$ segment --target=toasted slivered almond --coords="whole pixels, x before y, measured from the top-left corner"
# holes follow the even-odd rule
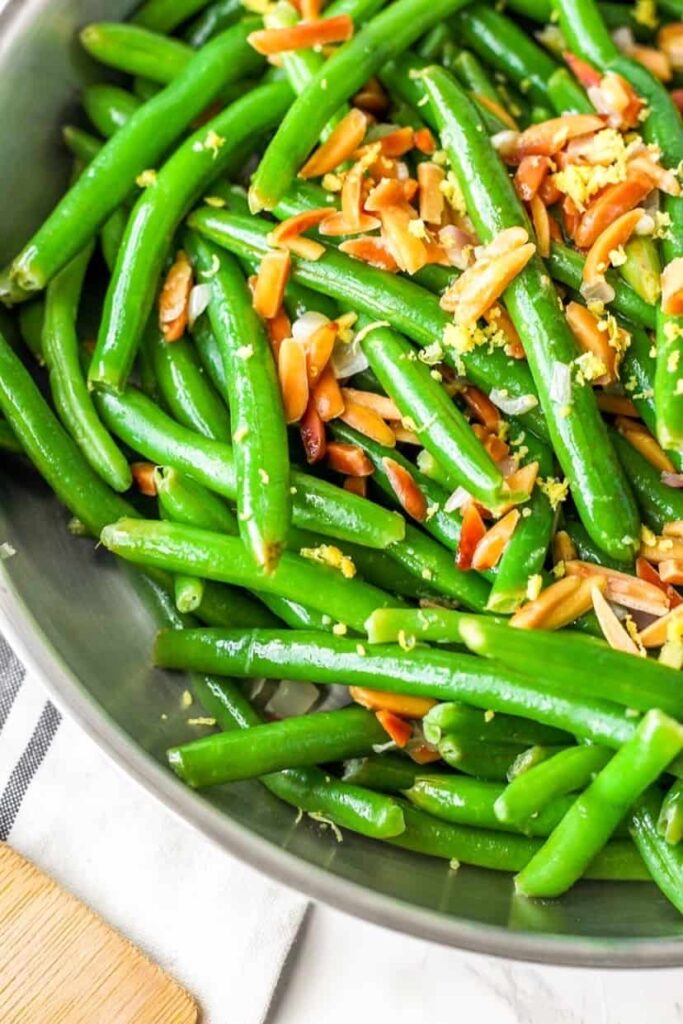
[[[306,352],[306,361],[309,386],[312,391],[331,357],[338,331],[338,325],[334,320],[323,324],[308,337],[303,344]]]
[[[683,24],[680,20],[672,23],[662,26],[657,33],[657,43],[659,48],[667,57],[672,67],[678,71],[683,70]]]
[[[514,227],[503,229],[485,246],[478,253],[476,258],[487,260],[506,254],[522,246],[528,242],[528,233],[526,229],[520,226],[514,226]]]
[[[479,423],[471,423],[471,429],[479,439],[485,449],[491,457],[494,462],[500,463],[509,456],[509,447],[505,441],[500,437],[496,431],[493,431]]]
[[[456,322],[465,325],[473,325],[493,305],[534,255],[537,247],[532,243],[526,243],[492,258],[481,257],[457,279],[449,287],[443,295],[440,302],[442,308],[453,313]]]
[[[401,420],[401,413],[393,400],[384,395],[376,394],[376,393],[348,387],[343,387],[341,390],[345,402],[350,401],[356,404],[373,410],[377,415],[386,420]]]
[[[679,113],[683,113],[683,89],[679,88],[677,89],[671,90],[670,94],[671,98],[679,112]]]
[[[673,586],[664,583],[656,569],[643,557],[639,556],[636,560],[636,573],[638,577],[654,585],[663,591],[666,595],[669,601],[670,610],[683,603],[683,598]]]
[[[668,560],[663,560],[659,565],[659,574],[662,581],[666,584],[675,585],[679,585],[683,584],[683,560],[672,559]]]
[[[638,421],[620,416],[615,419],[615,427],[635,449],[657,469],[663,472],[675,473],[675,468],[671,460],[645,425]]]
[[[595,613],[602,632],[610,647],[623,652],[639,656],[640,652],[636,644],[626,631],[608,602],[597,586],[592,591],[592,602]]]
[[[390,484],[399,502],[406,513],[420,523],[425,520],[427,512],[427,500],[409,471],[394,459],[385,456],[382,462]]]
[[[599,409],[603,412],[624,417],[639,419],[640,415],[632,401],[624,396],[611,394],[606,392],[598,392],[596,396]]]
[[[547,630],[557,630],[566,627],[591,610],[593,603],[593,594],[596,589],[604,592],[605,586],[605,581],[603,577],[596,577],[588,579],[582,579],[577,589],[562,603],[558,605],[547,614],[540,627]]]
[[[345,402],[344,412],[339,417],[343,422],[380,444],[390,447],[394,447],[396,443],[395,435],[389,426],[372,410],[352,402]]]
[[[330,468],[336,472],[355,477],[364,477],[372,475],[374,468],[372,463],[363,450],[358,445],[337,441],[327,444],[327,461]]]
[[[512,131],[519,131],[518,124],[508,111],[499,103],[495,100],[488,96],[474,92],[472,97],[478,104],[490,112]]]
[[[341,192],[341,209],[345,222],[360,233],[361,229],[361,217],[363,210],[363,185],[365,169],[363,162],[358,160],[345,175]],[[376,222],[373,227],[377,228],[381,225]],[[365,228],[364,230],[372,230],[375,228]]]
[[[562,230],[555,216],[549,213],[549,219],[548,223],[551,243],[555,242],[562,245],[563,241]]]
[[[140,493],[144,495],[152,497],[157,494],[157,489],[155,479],[155,465],[148,462],[136,462],[131,464],[131,473]]]
[[[412,127],[408,126],[402,126],[379,137],[374,139],[372,144],[379,144],[381,154],[386,157],[391,158],[398,158],[411,150],[414,145],[414,131]],[[360,153],[357,155],[365,155]]]
[[[670,633],[678,635],[683,625],[683,603],[645,627],[640,633],[640,640],[643,646],[648,649],[662,646],[669,638]]]
[[[654,615],[664,614],[668,610],[669,604],[667,596],[661,589],[642,579],[598,564],[577,560],[567,560],[565,564],[566,577],[579,577],[586,578],[603,577],[606,581],[606,599],[632,609]]]
[[[524,605],[511,617],[509,624],[516,628],[530,629],[543,628],[542,624],[549,614],[569,600],[579,589],[582,583],[578,578],[565,577],[545,588],[538,597]]]
[[[595,197],[581,218],[575,233],[574,239],[578,247],[587,249],[591,247],[598,237],[618,218],[637,207],[653,188],[651,181],[642,175],[635,175],[621,182],[608,186]]]
[[[349,491],[357,496],[365,498],[367,495],[367,477],[357,477],[347,476],[343,483],[343,489]]]
[[[681,187],[675,172],[662,166],[652,155],[649,151],[639,151],[628,160],[627,167],[629,174],[637,174],[649,179],[653,187],[667,194],[676,196],[680,195]]]
[[[677,257],[668,263],[661,274],[662,296],[661,302],[663,312],[669,315],[679,316],[683,314],[683,258]]]
[[[600,130],[604,127],[604,119],[598,115],[586,114],[565,114],[565,115],[532,125],[519,135],[516,145],[516,156],[520,160],[529,155],[552,156],[560,151],[571,138]]]
[[[312,262],[317,261],[325,252],[325,246],[313,239],[307,238],[303,236],[290,238],[280,243],[281,246],[302,259]]]
[[[330,206],[319,206],[311,210],[305,210],[280,222],[268,235],[268,245],[280,245],[302,235],[305,231],[309,231],[330,215]]]
[[[486,533],[477,545],[472,557],[472,566],[475,570],[480,571],[493,568],[499,561],[520,519],[520,511],[515,508],[498,520]]]
[[[589,286],[596,284],[599,280],[603,280],[606,270],[611,266],[611,254],[629,241],[644,211],[640,208],[636,208],[623,214],[606,227],[595,240],[587,254],[582,273],[583,282]]]
[[[670,61],[666,53],[652,47],[645,46],[638,44],[633,44],[628,51],[629,56],[636,60],[646,68],[655,77],[664,82],[670,82],[673,76],[673,73]]]
[[[309,392],[306,365],[306,356],[303,346],[293,339],[286,339],[281,343],[278,358],[278,372],[284,408],[286,423],[298,422],[305,413],[308,403]]]
[[[387,733],[400,749],[405,747],[412,736],[412,728],[406,720],[388,710],[378,710],[375,713],[378,720]]]
[[[408,719],[422,719],[431,708],[435,706],[437,702],[430,698],[424,698],[394,693],[389,693],[352,685],[349,689],[349,695],[353,701],[371,710],[387,710]]]
[[[344,402],[342,394],[332,368],[329,364],[323,371],[315,387],[313,395],[316,409],[323,422],[327,422],[341,415],[344,409]]]
[[[385,177],[372,187],[365,200],[364,209],[369,212],[375,213],[403,203],[406,198],[402,182],[398,179]]]
[[[441,223],[445,205],[445,198],[441,185],[445,179],[445,173],[442,167],[429,161],[423,161],[417,168],[419,187],[419,216],[425,223],[437,225]]]
[[[467,269],[474,261],[474,251],[476,243],[472,235],[456,225],[448,224],[439,229],[438,235],[440,243],[443,247],[449,262],[453,266],[461,270]]]
[[[563,530],[559,530],[553,535],[552,546],[552,555],[554,564],[569,561],[577,558],[577,552],[573,541],[569,534]]]
[[[573,74],[585,89],[600,84],[601,73],[590,65],[590,64],[577,56],[570,51],[564,51],[563,57]]]
[[[441,758],[439,752],[425,743],[421,743],[415,746],[411,745],[407,751],[408,756],[418,765],[426,765],[442,759]],[[453,866],[453,861],[450,865]]]
[[[309,396],[309,400],[304,414],[299,423],[300,435],[308,464],[314,464],[320,461],[325,455],[327,445],[325,427],[316,409],[312,396]]]
[[[397,442],[405,443],[415,445],[421,445],[421,438],[413,431],[404,427],[401,421],[388,420],[389,424],[395,435]]]
[[[501,416],[498,409],[482,391],[472,385],[468,385],[461,393],[462,397],[470,410],[479,421],[483,425],[490,430],[495,431],[499,430],[501,423]]]
[[[520,162],[515,173],[514,180],[515,187],[519,196],[523,202],[530,202],[537,193],[546,179],[549,172],[554,166],[552,161],[549,157],[537,155],[531,155],[523,158]]]
[[[293,50],[306,49],[326,44],[344,42],[352,37],[354,28],[352,19],[346,14],[306,22],[302,21],[292,26],[281,28],[256,30],[248,35],[248,42],[257,52],[265,56],[269,56]]]
[[[373,77],[367,81],[363,88],[352,98],[353,105],[374,115],[380,114],[387,110],[389,106],[389,100],[378,79]]]
[[[426,247],[422,239],[412,233],[409,226],[414,218],[408,207],[396,205],[381,211],[382,231],[382,236],[389,250],[396,261],[400,269],[410,274],[414,274],[426,264],[428,259]]]
[[[428,264],[436,264],[447,267],[452,266],[450,259],[444,247],[432,236],[431,232],[427,232],[424,242],[427,253],[427,260]]]
[[[193,285],[193,268],[184,250],[179,250],[176,254],[175,261],[168,272],[161,291],[159,301],[159,324],[166,341],[171,342],[179,340],[183,337],[188,321],[189,300]]]
[[[478,508],[474,502],[468,502],[463,511],[463,515],[456,559],[456,566],[462,570],[468,570],[472,568],[472,561],[475,550],[486,534],[486,528]]]
[[[562,222],[565,232],[569,238],[575,241],[577,233],[581,223],[581,214],[578,208],[569,195],[565,195],[562,201],[561,212]]]
[[[662,529],[662,535],[670,537],[683,538],[683,520],[672,520],[665,524]]]
[[[365,114],[354,107],[335,127],[329,136],[303,166],[299,173],[299,177],[306,179],[320,177],[333,170],[342,163],[349,159],[361,143],[367,130],[368,120]]]
[[[546,207],[538,195],[534,195],[529,204],[530,211],[539,255],[543,258],[547,258],[550,254],[551,233],[550,224],[550,218]]]
[[[433,155],[437,148],[436,142],[430,128],[424,128],[416,129],[414,133],[414,146],[420,152],[427,156]]]
[[[586,307],[575,301],[571,301],[567,306],[565,312],[568,324],[582,351],[592,353],[604,367],[605,372],[594,379],[594,383],[605,384],[616,380],[617,374],[617,351],[609,343],[608,332],[600,330],[598,317]]]
[[[645,105],[644,101],[624,78],[616,72],[608,71],[601,78],[597,86],[592,86],[587,90],[589,98],[598,112],[606,116],[609,127],[624,130],[638,126],[639,116]]]
[[[349,223],[342,212],[335,211],[322,221],[319,228],[321,236],[330,237],[340,237],[361,234],[378,229],[381,224],[380,220],[365,213],[360,213],[353,223]]]
[[[663,561],[673,559],[678,560],[683,559],[683,539],[669,535],[655,536],[653,541],[648,537],[648,541],[641,544],[640,555],[652,563],[658,564]]]
[[[532,461],[505,476],[505,483],[510,492],[531,494],[535,485],[538,475],[539,469],[539,465],[538,461]]]
[[[281,307],[275,316],[266,321],[266,327],[270,343],[276,362],[279,354],[279,349],[282,342],[285,338],[291,337],[291,323],[285,309]]]
[[[484,320],[490,325],[495,325],[504,335],[507,340],[504,347],[506,354],[511,357],[517,359],[522,359],[526,358],[525,353],[521,339],[507,311],[500,304],[495,304],[483,314]]]
[[[261,260],[252,297],[252,304],[257,313],[265,319],[271,319],[276,316],[283,302],[284,293],[291,266],[291,258],[288,251],[278,249],[266,253]]]
[[[300,10],[302,20],[307,21],[314,20],[320,17],[322,6],[322,0],[300,0]]]
[[[398,264],[388,249],[385,242],[380,238],[366,236],[346,240],[339,246],[339,250],[372,266],[392,272],[398,272]]]

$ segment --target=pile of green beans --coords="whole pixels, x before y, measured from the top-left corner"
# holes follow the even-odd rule
[[[128,22],[85,24],[77,42],[105,72],[82,88],[83,120],[61,127],[73,168],[68,190],[0,275],[0,297],[9,308],[0,325],[0,456],[10,472],[30,461],[69,513],[70,543],[98,543],[101,558],[130,563],[159,620],[153,663],[186,677],[209,730],[182,734],[167,752],[168,768],[195,790],[253,779],[293,809],[294,827],[345,829],[394,846],[393,858],[419,854],[514,875],[515,900],[558,898],[582,879],[653,882],[683,914],[683,698],[680,688],[683,554],[683,317],[675,313],[683,248],[683,199],[661,180],[662,218],[645,195],[646,217],[596,272],[605,279],[605,304],[589,302],[590,245],[579,248],[577,228],[655,147],[661,168],[675,170],[683,160],[683,124],[670,88],[614,42],[623,27],[666,62],[665,41],[627,5],[584,0],[510,0],[506,10],[481,0],[333,0],[313,19],[285,0],[260,12],[238,0],[143,0]],[[629,125],[603,111],[604,141],[627,157],[604,160],[596,192],[586,118],[607,101],[601,84],[608,73],[646,102],[650,113]],[[605,338],[574,336],[569,302],[588,306]],[[510,238],[531,256],[519,271],[503,273]],[[680,0],[662,0],[657,14],[664,27],[683,15]],[[609,231],[622,209],[602,214]]]

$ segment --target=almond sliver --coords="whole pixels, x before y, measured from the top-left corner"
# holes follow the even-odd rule
[[[578,560],[572,560],[565,563],[565,571],[568,577],[578,576],[586,578],[602,576],[606,579],[606,595],[607,599],[633,609],[655,615],[662,615],[668,610],[669,602],[665,593],[651,583],[626,573],[596,564]]]
[[[596,586],[592,592],[592,599],[593,607],[601,629],[606,640],[613,649],[639,656],[640,652],[633,639],[629,636],[606,599]]]

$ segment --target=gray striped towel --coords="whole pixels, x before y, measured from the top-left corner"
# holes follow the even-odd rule
[[[227,1005],[232,1019],[240,1024],[261,1024],[267,1019],[282,971],[299,934],[308,904],[305,899],[271,882],[224,853],[168,811],[117,768],[69,718],[61,716],[38,679],[25,669],[0,635],[0,837],[71,890],[176,977],[195,995],[203,1009],[205,1024],[223,1024]]]

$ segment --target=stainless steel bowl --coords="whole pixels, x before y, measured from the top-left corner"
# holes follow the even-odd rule
[[[229,851],[278,880],[368,920],[439,942],[503,956],[555,963],[632,967],[683,964],[683,924],[654,886],[583,883],[561,901],[534,903],[514,900],[509,877],[466,867],[453,874],[446,864],[346,834],[342,843],[307,820],[295,825],[295,814],[255,783],[235,785],[199,795],[183,787],[163,766],[164,748],[188,733],[178,698],[183,680],[150,667],[150,647],[155,625],[134,578],[91,543],[72,538],[65,529],[67,516],[32,470],[9,460],[0,469],[0,541],[9,541],[17,551],[0,569],[0,609],[3,629],[20,656],[40,673],[58,701],[120,766],[172,809]],[[74,109],[79,85],[98,74],[74,42],[78,26],[98,18],[122,18],[133,5],[123,0],[11,0],[0,7],[0,107],[3,111],[3,154],[0,171],[4,223],[0,245],[2,261],[13,255],[62,190],[68,163],[60,144],[59,126]]]

